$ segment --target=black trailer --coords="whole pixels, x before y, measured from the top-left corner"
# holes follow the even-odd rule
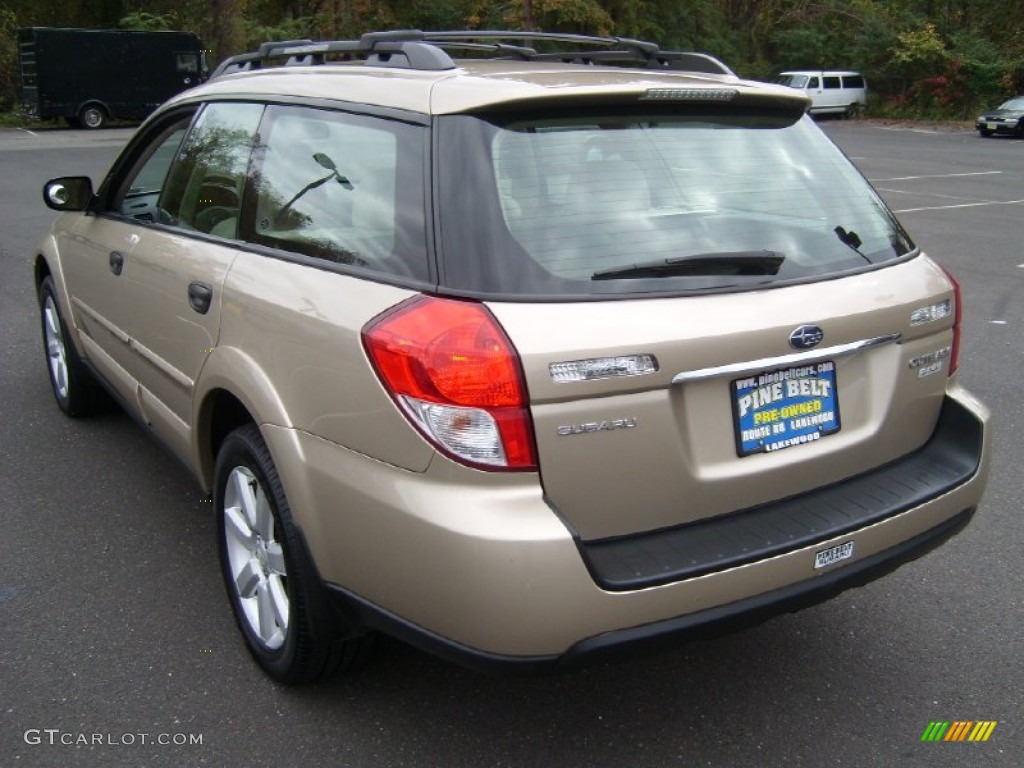
[[[17,30],[23,105],[29,116],[36,118],[65,118],[70,124],[99,129],[111,118],[141,120],[171,96],[200,82],[207,77],[205,54],[198,36],[188,32],[107,30],[35,27]]]

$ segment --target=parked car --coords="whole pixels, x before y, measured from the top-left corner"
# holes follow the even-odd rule
[[[864,77],[860,73],[852,71],[790,71],[780,73],[775,80],[776,83],[801,90],[811,98],[810,113],[815,114],[836,114],[854,118],[867,106],[867,88]]]
[[[1018,96],[1002,103],[997,109],[985,113],[978,117],[976,123],[976,128],[982,138],[1002,134],[1020,136],[1024,135],[1024,96]]]
[[[167,102],[140,127],[96,191],[86,177],[62,177],[45,184],[44,200],[61,215],[33,259],[47,365],[56,402],[71,417],[99,408],[101,386],[185,462],[212,499],[226,591],[248,649],[268,674],[283,682],[309,681],[362,657],[370,632],[383,631],[470,666],[532,669],[558,666],[742,627],[865,583],[930,550],[965,527],[980,502],[989,464],[988,412],[958,381],[962,304],[957,282],[920,250],[865,180],[805,113],[809,99],[788,87],[743,81],[715,59],[628,40],[522,33],[373,33],[354,41],[272,43],[222,64],[210,81]]]

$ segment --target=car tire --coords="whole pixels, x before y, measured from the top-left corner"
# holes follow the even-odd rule
[[[67,326],[61,313],[53,278],[48,275],[41,282],[39,288],[39,301],[44,351],[46,355],[47,369],[52,391],[59,407],[67,416],[78,417],[92,415],[106,410],[110,403],[108,397],[76,354],[69,341]]]
[[[105,110],[100,106],[96,104],[90,104],[83,107],[80,111],[78,117],[80,125],[87,129],[94,130],[104,127],[108,121],[108,116]]]
[[[983,138],[988,138],[992,136],[992,131],[986,128],[978,128],[979,135]]]
[[[844,114],[845,119],[857,119],[861,114],[862,108],[860,103],[854,102],[848,106]]]
[[[312,682],[361,661],[368,646],[369,636],[346,637],[327,612],[323,587],[291,515],[290,508],[272,458],[257,426],[250,423],[230,433],[218,451],[214,480],[214,500],[222,574],[234,616],[253,658],[271,678],[286,685]]]

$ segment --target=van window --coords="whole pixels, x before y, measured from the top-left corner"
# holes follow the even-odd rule
[[[857,75],[843,76],[843,87],[860,89],[865,87],[863,76]]]
[[[199,72],[199,57],[197,53],[175,53],[176,63],[176,68],[179,73],[190,74],[195,74]]]
[[[809,78],[806,88],[816,90],[820,88],[819,78],[816,76]]]
[[[781,75],[776,80],[777,83],[788,87],[800,89],[804,88],[808,79],[806,75]]]
[[[840,77],[836,76],[826,76],[823,78],[824,82],[824,89],[841,89],[841,81]]]

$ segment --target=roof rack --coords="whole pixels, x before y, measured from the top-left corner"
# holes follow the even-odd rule
[[[318,42],[306,39],[263,43],[257,51],[230,57],[217,67],[211,77],[242,71],[261,69],[269,65],[319,65],[331,61],[359,61],[369,66],[387,66],[429,71],[442,71],[456,68],[455,62],[448,52],[463,51],[471,57],[531,61],[551,61],[597,65],[627,66],[733,76],[733,71],[716,58],[703,53],[661,50],[657,44],[628,38],[520,31],[441,31],[399,30],[364,34],[359,39]],[[558,44],[573,46],[570,50],[536,50],[533,43],[541,43],[546,49]]]

